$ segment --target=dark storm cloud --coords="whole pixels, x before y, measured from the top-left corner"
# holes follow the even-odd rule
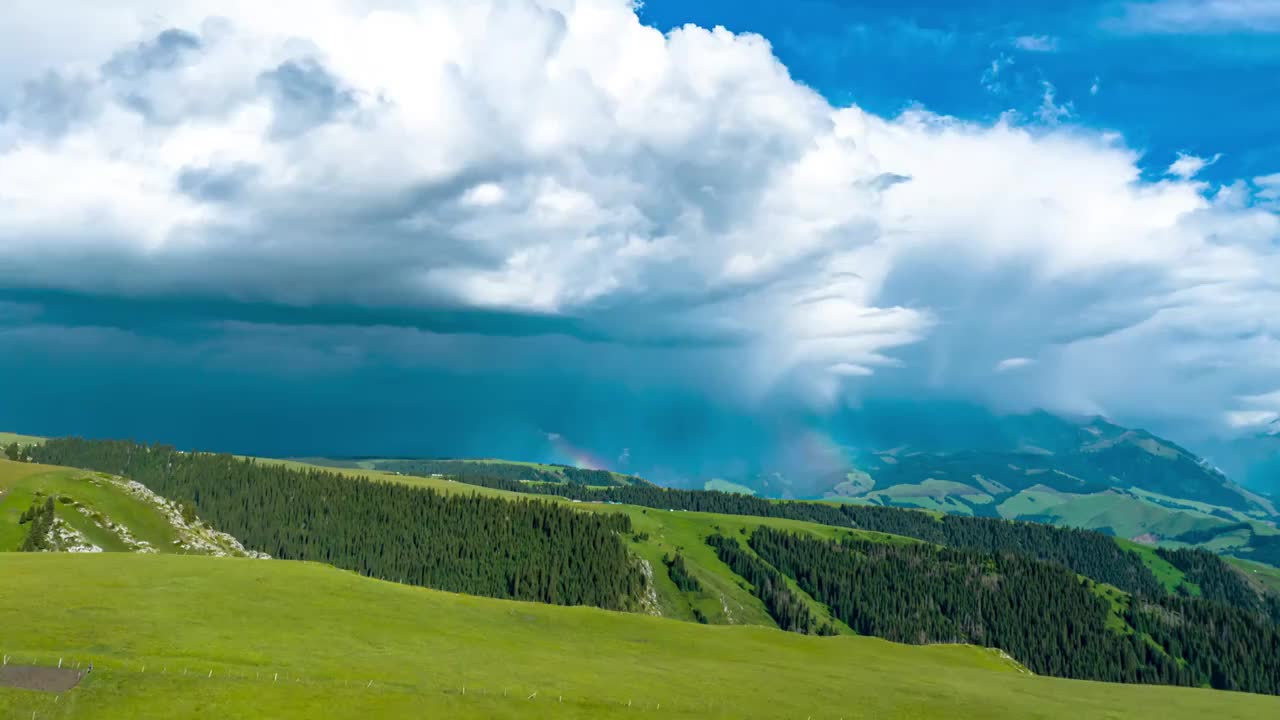
[[[560,336],[594,344],[616,344],[623,347],[685,349],[732,349],[748,339],[743,335],[691,327],[684,330],[645,323],[643,308],[634,309],[634,316],[617,312],[571,316],[475,309],[455,306],[422,307],[337,304],[287,305],[258,302],[238,302],[219,297],[125,297],[50,290],[0,290],[0,324],[36,322],[50,326],[110,328],[149,335],[194,337],[207,332],[209,327],[229,323],[251,326],[330,329],[391,328],[422,331],[440,335],[478,335],[511,340],[543,336]]]
[[[84,295],[52,290],[0,290],[0,302],[12,303],[16,307],[39,307],[41,323],[74,327],[109,327],[132,332],[161,333],[222,322],[303,327],[372,327],[381,326],[417,329],[446,334],[472,334],[511,337],[556,334],[588,340],[602,340],[607,336],[589,329],[578,319],[543,315],[450,308],[365,307],[354,305],[323,305],[294,306],[230,301],[223,298],[136,298],[96,295]]]

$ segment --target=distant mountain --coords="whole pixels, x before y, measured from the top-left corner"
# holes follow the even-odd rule
[[[846,466],[813,470],[797,466],[744,478],[720,478],[764,495],[779,497],[815,497],[844,502],[929,509],[957,514],[1027,520],[1092,529],[1146,544],[1201,547],[1274,564],[1280,562],[1280,514],[1271,498],[1243,487],[1187,449],[1144,430],[1126,428],[1101,418],[1066,418],[1043,412],[1000,417],[952,407],[927,415],[920,427],[910,427],[913,408],[898,406],[858,420],[855,435],[866,439],[862,446],[846,447]]]
[[[1247,487],[1280,497],[1280,421],[1272,423],[1261,432],[1226,440],[1212,441],[1205,444],[1204,453],[1215,465]]]

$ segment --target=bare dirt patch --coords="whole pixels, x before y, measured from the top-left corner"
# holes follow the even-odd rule
[[[0,668],[0,687],[6,687],[47,692],[65,692],[75,687],[83,677],[80,670],[18,665],[6,665]]]

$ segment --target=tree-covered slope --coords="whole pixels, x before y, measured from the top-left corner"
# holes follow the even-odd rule
[[[282,559],[316,560],[376,577],[459,592],[570,605],[587,604],[608,608],[631,608],[639,604],[645,583],[642,572],[624,547],[618,533],[630,530],[626,515],[586,515],[557,504],[528,499],[503,500],[473,495],[447,494],[399,484],[352,479],[333,472],[264,464],[227,455],[181,452],[165,446],[54,438],[28,450],[35,460],[126,476],[166,497],[192,502],[202,516],[249,547]]]
[[[1037,673],[1086,679],[1200,686],[1280,694],[1280,626],[1267,609],[1243,609],[1212,601],[1175,596],[1111,596],[1061,566],[1006,552],[987,554],[929,546],[868,544],[848,537],[838,543],[762,528],[751,535],[750,545],[762,559],[797,581],[801,588],[832,608],[833,615],[860,633],[911,643],[962,642],[1002,648]],[[1190,567],[1191,561],[1178,558],[1208,588],[1207,572]],[[1112,616],[1118,608],[1122,623]]]

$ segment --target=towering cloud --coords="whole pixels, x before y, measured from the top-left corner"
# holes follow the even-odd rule
[[[0,198],[0,330],[5,345],[50,347],[54,336],[74,336],[83,347],[137,345],[179,363],[271,371],[265,354],[331,374],[375,364],[533,378],[553,367],[597,383],[669,385],[743,407],[780,399],[819,414],[871,392],[953,391],[1008,406],[1180,418],[1209,417],[1224,427],[1280,409],[1263,401],[1280,388],[1280,251],[1273,183],[1244,181],[1220,188],[1194,178],[1205,161],[1184,156],[1164,179],[1146,179],[1123,137],[1047,122],[972,123],[914,108],[892,118],[836,106],[792,78],[762,37],[690,26],[665,34],[642,24],[626,0],[522,0],[185,2],[135,9],[85,8],[71,24],[64,9],[32,3],[0,20]]]

